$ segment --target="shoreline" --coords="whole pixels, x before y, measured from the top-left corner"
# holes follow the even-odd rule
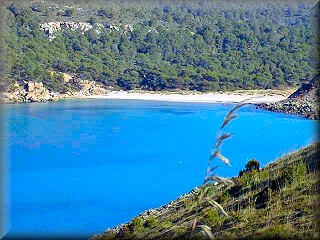
[[[71,99],[110,99],[115,100],[119,99],[124,100],[137,100],[156,101],[179,102],[208,103],[237,103],[242,101],[248,99],[247,103],[255,104],[274,103],[285,99],[294,92],[294,89],[278,90],[242,90],[228,91],[208,92],[186,91],[156,91],[134,90],[127,91],[121,90],[106,90],[100,93],[95,93],[79,91],[69,92],[54,95],[51,91],[46,94],[35,95],[34,92],[30,92],[4,93],[0,97],[0,103],[21,103],[44,102],[52,102]]]
[[[173,92],[175,93],[163,93],[159,92],[155,93],[147,92],[135,92],[117,91],[113,91],[105,94],[97,95],[85,96],[84,99],[95,99],[132,100],[162,101],[173,102],[183,102],[206,103],[238,103],[244,100],[248,99],[247,103],[255,104],[266,103],[272,103],[277,102],[283,100],[287,98],[286,94],[261,94],[253,92],[251,93],[247,92],[241,93],[234,93],[230,92],[224,93],[190,93],[184,94]]]

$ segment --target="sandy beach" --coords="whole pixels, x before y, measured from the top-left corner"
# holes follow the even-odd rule
[[[88,96],[85,98],[96,99],[123,99],[142,100],[159,101],[182,102],[188,102],[211,103],[237,103],[242,101],[248,99],[247,103],[258,103],[275,102],[280,101],[287,98],[286,94],[272,94],[266,95],[259,93],[249,92],[251,93],[201,93],[189,94],[169,93],[171,94],[157,93],[146,92],[140,93],[135,92],[117,91],[113,91],[106,94],[100,95]]]

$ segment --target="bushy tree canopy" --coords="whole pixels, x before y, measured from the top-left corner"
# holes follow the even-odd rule
[[[127,90],[139,88],[152,90],[175,89],[185,89],[203,91],[246,89],[279,89],[307,82],[317,73],[319,64],[317,57],[318,46],[314,29],[314,14],[309,3],[275,3],[267,5],[258,4],[246,5],[234,3],[230,4],[186,3],[158,3],[156,1],[151,4],[110,3],[106,5],[101,4],[79,5],[75,4],[72,8],[47,2],[37,2],[37,6],[12,4],[8,8],[8,32],[6,40],[8,61],[7,66],[10,80],[23,81],[42,81],[46,86],[59,91],[63,90],[59,74],[47,76],[51,71],[74,74],[80,78],[101,82],[108,86],[120,87]],[[56,38],[50,41],[44,31],[40,28],[38,24],[52,21],[64,21],[85,22],[94,25],[91,30],[84,32],[67,29],[55,33]],[[55,84],[49,82],[52,77]]]

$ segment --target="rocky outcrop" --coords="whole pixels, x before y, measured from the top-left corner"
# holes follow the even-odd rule
[[[26,93],[25,89],[16,82],[10,87],[9,92],[1,93],[1,102],[23,102],[25,101],[25,97]]]
[[[51,97],[49,93],[48,89],[45,88],[42,83],[30,82],[29,82],[25,85],[26,93],[27,91],[26,97],[27,101],[33,102],[46,101],[50,100]]]
[[[51,101],[58,100],[59,98],[59,94],[53,92],[49,92],[47,88],[46,89],[40,81],[40,83],[34,82],[27,82],[22,86],[20,86],[17,82],[13,84],[8,92],[2,94],[1,98],[1,102],[38,102]]]
[[[40,23],[40,27],[47,35],[49,40],[51,41],[56,38],[55,34],[60,31],[64,31],[65,29],[69,29],[73,31],[78,31],[84,34],[84,32],[88,31],[93,28],[92,24],[86,22],[82,22],[61,21],[57,22],[50,22]],[[133,32],[134,29],[132,25],[128,24],[124,24],[114,25],[107,23],[104,24],[100,23],[96,23],[94,26],[95,26],[95,30],[98,35],[104,30],[102,29],[107,29],[110,33],[114,30],[119,32],[120,31],[124,32],[125,33],[129,33]]]
[[[48,22],[42,23],[40,24],[40,28],[47,34],[50,41],[54,39],[56,37],[55,34],[56,32],[66,30],[64,29],[69,29],[73,31],[79,31],[83,33],[93,28],[93,27],[90,23],[84,22],[73,22],[67,21],[65,22],[62,21],[58,22]]]
[[[62,99],[79,98],[83,98],[87,96],[105,94],[108,90],[100,83],[94,81],[84,80],[78,79],[73,76],[69,74],[64,74],[64,78],[65,82],[70,84],[74,89],[74,91],[70,91],[63,93],[53,92],[48,90],[42,83],[32,82],[26,82],[22,85],[20,85],[16,82],[12,85],[8,91],[0,95],[0,102],[33,102],[56,101]]]
[[[79,90],[75,91],[69,91],[65,93],[60,94],[60,98],[65,99],[80,98],[84,98],[87,96],[98,95],[102,94],[106,94],[108,90],[106,88],[105,89],[103,85],[96,82],[87,80],[72,79],[68,82],[72,84],[72,86]]]
[[[303,84],[299,89],[292,94],[286,99],[278,102],[272,103],[266,103],[257,105],[260,108],[277,112],[281,112],[293,114],[297,114],[302,115],[310,119],[320,119],[319,110],[319,104],[320,94],[319,85],[320,78],[316,76],[311,82],[307,84]]]
[[[93,81],[87,80],[83,80],[72,77],[72,78],[69,79],[69,83],[75,88],[79,90],[78,93],[79,94],[85,96],[97,95],[104,94],[107,92],[107,89],[100,83]]]

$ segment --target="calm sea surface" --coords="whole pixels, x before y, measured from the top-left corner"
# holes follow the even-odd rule
[[[158,207],[191,190],[202,183],[208,158],[218,129],[226,113],[232,108],[233,104],[177,103],[127,100],[94,100],[69,100],[51,103],[4,105],[5,131],[9,183],[11,229],[8,235],[79,235],[87,238],[108,228],[127,221],[146,209]],[[227,130],[235,134],[231,139],[226,141],[222,148],[222,153],[231,160],[232,167],[221,167],[216,172],[223,176],[236,176],[249,159],[256,158],[264,166],[278,157],[316,141],[316,121],[309,120],[296,116],[258,110],[249,104],[238,111],[239,117],[231,122]]]

